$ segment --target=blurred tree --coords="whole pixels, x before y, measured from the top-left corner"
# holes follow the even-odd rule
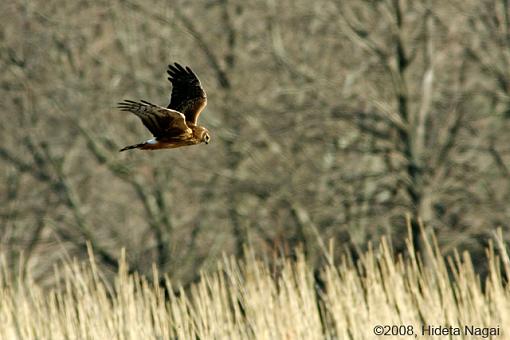
[[[1,6],[0,84],[1,108],[7,116],[0,123],[0,247],[14,263],[22,250],[26,265],[36,267],[43,278],[56,258],[86,254],[86,241],[90,241],[105,266],[115,269],[120,247],[126,247],[132,268],[148,274],[152,262],[184,283],[195,278],[200,268],[208,268],[224,251],[239,254],[247,241],[266,251],[290,249],[302,242],[311,260],[320,260],[330,237],[342,243],[360,245],[383,234],[393,234],[394,247],[402,249],[406,213],[412,218],[415,237],[419,219],[434,229],[446,250],[460,246],[477,252],[485,234],[497,225],[508,229],[510,156],[508,146],[509,69],[508,8],[506,1],[418,2],[403,0],[353,1],[321,0],[317,1],[293,0],[246,2],[239,0],[162,1],[128,0],[71,3],[59,1],[17,1]],[[113,108],[120,99],[137,97],[166,105],[171,85],[165,80],[165,65],[173,61],[189,65],[199,74],[210,101],[200,120],[213,134],[212,144],[162,152],[117,153],[119,146],[138,140],[145,131],[135,119]]]

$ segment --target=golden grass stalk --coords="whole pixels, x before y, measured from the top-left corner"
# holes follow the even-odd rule
[[[56,273],[61,284],[53,289],[44,289],[29,278],[18,279],[6,270],[0,270],[0,339],[198,339],[378,339],[373,330],[376,325],[403,326],[411,330],[420,338],[444,338],[422,333],[422,327],[461,327],[463,334],[454,339],[473,338],[463,332],[465,326],[474,326],[481,330],[491,327],[499,331],[501,339],[510,338],[510,292],[507,282],[510,261],[499,233],[496,238],[499,252],[491,245],[487,251],[489,273],[483,284],[475,272],[468,252],[445,260],[435,244],[426,243],[425,262],[409,245],[409,255],[404,257],[395,255],[384,239],[377,251],[371,248],[355,263],[346,259],[337,264],[330,263],[321,268],[322,286],[318,288],[313,269],[301,253],[293,260],[280,258],[277,273],[274,266],[259,260],[248,250],[243,260],[227,258],[219,264],[217,270],[211,273],[202,273],[200,281],[185,292],[182,287],[175,287],[166,278],[166,288],[172,294],[165,296],[164,289],[135,274],[129,276],[123,256],[120,260],[121,268],[112,285],[103,279],[100,271],[96,268],[92,254],[88,264],[75,262],[63,265]],[[410,339],[408,334],[387,337],[393,339]],[[154,276],[159,276],[155,267]]]

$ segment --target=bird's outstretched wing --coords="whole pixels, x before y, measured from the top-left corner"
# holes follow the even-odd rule
[[[122,102],[118,103],[118,108],[124,111],[132,112],[139,117],[147,129],[156,137],[160,137],[177,136],[188,133],[191,133],[191,129],[187,126],[184,115],[177,111],[152,104],[143,100],[139,102],[129,100],[125,100]]]
[[[205,107],[207,103],[206,93],[203,89],[199,80],[195,73],[188,67],[182,67],[179,63],[174,63],[174,65],[169,65],[167,72],[169,76],[168,79],[172,84],[172,90],[170,102],[168,108],[178,111],[183,113],[186,118],[186,121],[196,125],[199,116],[201,112]]]

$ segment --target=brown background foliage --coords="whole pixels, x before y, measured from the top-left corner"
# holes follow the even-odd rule
[[[421,219],[429,229],[434,229],[445,252],[458,247],[480,254],[494,227],[509,228],[510,162],[510,11],[506,0],[460,1],[352,0],[256,0],[147,1],[143,0],[85,1],[13,1],[0,4],[0,112],[0,247],[15,266],[22,251],[24,264],[42,278],[57,259],[86,255],[86,244],[89,240],[104,265],[115,269],[120,248],[126,247],[131,268],[148,273],[153,262],[185,283],[195,278],[200,268],[209,268],[223,252],[239,254],[246,242],[263,251],[286,250],[301,242],[312,260],[319,258],[325,243],[361,245],[384,234],[391,234],[394,247],[402,249],[407,215],[415,228]],[[119,147],[142,140],[149,135],[136,118],[115,110],[115,103],[125,98],[144,99],[166,106],[170,87],[164,72],[167,64],[174,61],[191,66],[200,77],[210,101],[200,120],[212,133],[212,144],[159,152],[118,153]]]

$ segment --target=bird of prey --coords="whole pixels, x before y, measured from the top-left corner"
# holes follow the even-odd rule
[[[197,125],[198,117],[207,104],[207,97],[196,74],[188,66],[184,67],[177,63],[168,66],[168,79],[172,84],[172,90],[169,104],[167,108],[156,105],[143,100],[139,102],[128,100],[118,103],[118,108],[123,111],[127,111],[133,113],[140,118],[145,127],[153,134],[154,138],[140,143],[123,147],[120,152],[131,149],[151,150],[172,148],[203,143],[209,144],[210,139],[209,131],[204,127]]]

